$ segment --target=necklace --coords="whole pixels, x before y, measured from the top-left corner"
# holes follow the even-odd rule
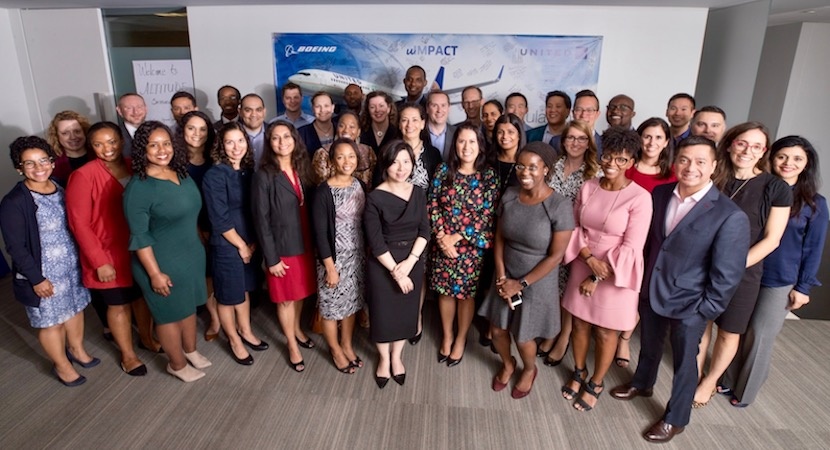
[[[750,179],[743,180],[743,181],[739,187],[729,196],[730,200],[734,198],[738,193],[752,178],[748,178]]]

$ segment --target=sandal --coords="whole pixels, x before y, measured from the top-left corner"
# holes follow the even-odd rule
[[[708,405],[709,402],[714,396],[717,392],[717,387],[716,389],[712,391],[710,396],[709,399],[704,402],[698,402],[693,400],[692,404],[692,408],[695,409],[699,409],[704,407]],[[734,395],[733,398],[734,400]]]
[[[584,385],[585,381],[585,377],[588,373],[587,368],[575,368],[573,372],[571,380],[579,382],[580,388]],[[561,389],[563,396],[566,400],[573,400],[576,395],[578,395],[578,392],[573,390],[567,385],[563,385]]]
[[[590,379],[584,386],[583,392],[595,397],[597,400],[601,394],[604,390],[604,383],[597,385]],[[574,408],[580,411],[585,412],[591,411],[593,407],[589,405],[580,397],[575,400],[574,404]],[[598,392],[595,390],[598,388],[603,389]]]
[[[624,358],[619,357],[615,355],[614,361],[616,366],[617,366],[621,368],[627,368],[629,367],[630,359]],[[630,337],[626,339],[622,337],[622,334],[620,334],[619,339],[626,342],[630,341]],[[630,353],[630,348],[629,351]]]
[[[732,389],[721,384],[717,384],[716,389],[717,393],[723,395],[727,396],[731,396],[733,395],[733,391]]]
[[[356,369],[361,368],[365,365],[363,361],[358,355],[354,360],[350,361],[350,365]]]
[[[747,403],[742,403],[733,395],[731,399],[730,400],[730,405],[736,408],[745,408],[749,406],[749,404]]]

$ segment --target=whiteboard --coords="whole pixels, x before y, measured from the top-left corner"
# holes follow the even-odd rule
[[[175,125],[170,106],[170,99],[177,91],[185,91],[195,94],[191,61],[187,60],[133,60],[133,70],[136,90],[144,99],[147,106],[147,115],[146,120],[155,120],[160,121],[175,130]]]

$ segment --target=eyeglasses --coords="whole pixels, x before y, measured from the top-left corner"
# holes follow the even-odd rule
[[[624,104],[609,104],[607,107],[609,111],[617,110],[624,111],[632,111],[633,109],[632,107]]]
[[[760,144],[754,144],[750,145],[748,141],[742,140],[736,140],[732,142],[732,146],[739,151],[743,151],[748,148],[752,153],[757,155],[763,153],[766,149],[766,147]]]
[[[19,165],[26,169],[32,169],[38,166],[46,166],[51,165],[53,161],[52,158],[46,157],[48,158],[43,158],[37,161],[31,160],[22,161]]]
[[[598,111],[598,109],[592,108],[574,108],[573,111],[576,114],[586,113],[590,114],[594,113]]]
[[[541,170],[538,166],[535,165],[527,166],[520,164],[516,164],[514,168],[518,171],[523,171],[527,170],[530,172],[535,174]]]
[[[466,101],[462,101],[462,106],[466,107],[479,105],[482,99],[478,99],[476,100]]]
[[[602,162],[610,162],[612,161],[619,166],[623,166],[632,159],[620,156],[615,157],[610,154],[602,154],[600,158]]]
[[[582,136],[578,137],[570,135],[564,138],[564,141],[571,143],[575,141],[581,144],[586,144],[589,140],[590,139],[586,136]]]

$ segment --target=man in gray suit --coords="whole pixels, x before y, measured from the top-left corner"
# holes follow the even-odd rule
[[[728,198],[719,192],[710,179],[716,165],[715,143],[704,137],[694,136],[680,141],[675,164],[678,182],[656,187],[653,193],[654,213],[645,252],[646,268],[639,309],[641,318],[641,347],[637,369],[631,382],[611,389],[611,396],[627,401],[638,396],[648,397],[652,395],[663,351],[665,336],[669,331],[674,365],[674,375],[671,395],[662,418],[642,435],[647,441],[667,442],[683,431],[689,420],[698,377],[696,357],[699,343],[707,322],[715,319],[725,310],[744,273],[749,244],[749,223],[746,214]]]
[[[426,130],[429,135],[430,141],[434,147],[440,151],[443,161],[448,161],[449,153],[452,146],[452,141],[455,130],[455,126],[448,124],[449,112],[449,97],[444,91],[431,91],[427,97],[427,123]]]
[[[127,157],[131,155],[132,143],[132,138],[136,130],[145,120],[147,112],[145,101],[142,96],[136,93],[126,93],[119,97],[116,109],[118,116],[122,119],[121,130],[123,140],[122,155]]]

